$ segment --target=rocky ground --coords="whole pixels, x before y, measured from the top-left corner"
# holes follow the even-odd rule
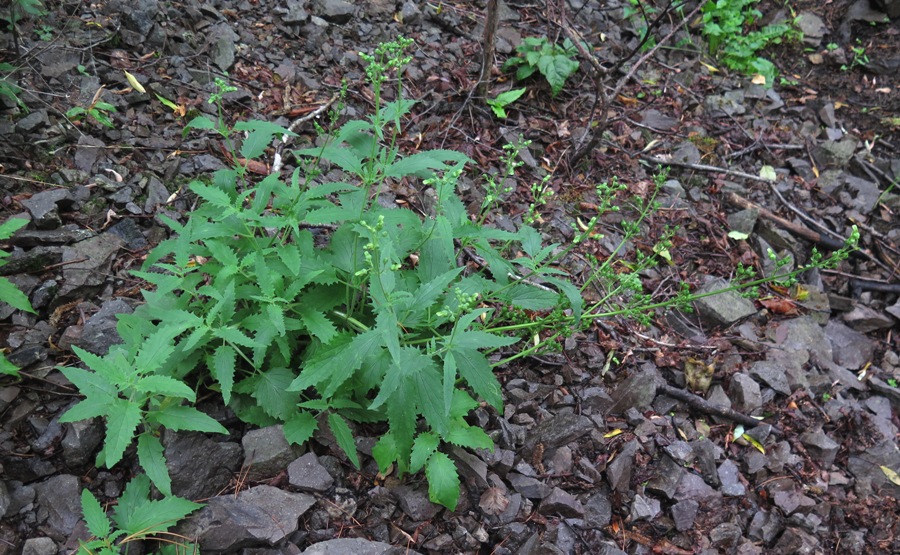
[[[287,125],[324,104],[348,80],[348,118],[367,113],[371,106],[358,53],[401,33],[417,41],[413,60],[406,73],[406,94],[420,101],[405,128],[404,151],[437,147],[460,149],[481,165],[473,174],[497,170],[502,146],[520,134],[533,141],[502,213],[491,214],[496,226],[515,225],[530,201],[530,185],[550,172],[554,197],[543,210],[543,231],[558,241],[571,236],[571,222],[594,215],[595,184],[617,176],[633,194],[644,194],[659,161],[672,168],[659,196],[663,208],[647,222],[647,237],[676,225],[670,264],[642,276],[648,293],[667,295],[679,280],[705,291],[728,285],[738,261],[770,272],[767,248],[806,261],[813,241],[840,241],[858,224],[863,252],[836,269],[808,273],[803,281],[808,297],[767,289],[757,302],[730,293],[698,300],[695,313],[659,312],[650,327],[610,319],[566,341],[562,352],[497,369],[506,395],[503,414],[480,408],[474,417],[496,440],[495,452],[454,451],[465,489],[453,513],[429,502],[423,478],[380,477],[370,456],[358,472],[324,434],[302,449],[287,445],[279,428],[248,429],[213,404],[206,408],[232,431],[230,438],[166,432],[164,442],[175,494],[208,503],[178,530],[199,540],[201,552],[373,554],[390,553],[668,553],[900,553],[899,342],[900,198],[900,28],[897,2],[873,8],[866,0],[768,2],[761,5],[767,19],[799,15],[804,39],[766,51],[784,77],[771,90],[728,72],[703,53],[697,25],[689,25],[637,69],[609,105],[609,126],[598,146],[577,164],[567,162],[588,125],[595,91],[586,61],[557,98],[537,79],[502,120],[470,93],[478,78],[484,6],[480,2],[219,0],[211,3],[113,0],[105,3],[47,2],[47,16],[19,21],[18,56],[11,32],[0,35],[3,59],[14,65],[26,110],[8,102],[0,115],[0,219],[20,214],[32,221],[5,244],[12,255],[0,271],[30,296],[36,316],[0,304],[0,341],[24,377],[0,379],[0,555],[70,553],[87,534],[80,510],[81,489],[88,488],[103,502],[114,502],[138,468],[132,457],[110,470],[91,466],[103,436],[102,422],[58,423],[59,415],[75,401],[75,390],[53,366],[74,363],[72,345],[102,354],[116,340],[114,315],[132,311],[143,283],[128,274],[166,233],[158,215],[182,218],[194,201],[184,185],[228,163],[217,143],[196,133],[183,139],[184,113],[208,112],[213,78],[225,75],[239,88],[225,99],[232,120],[259,118]],[[525,36],[560,36],[560,14],[592,43],[597,58],[608,67],[639,41],[619,2],[573,0],[562,9],[554,2],[502,2],[496,54],[501,62]],[[89,107],[96,97],[115,106],[111,128],[63,115],[74,106]],[[509,77],[493,73],[491,96],[512,87]],[[609,257],[608,242],[585,245],[583,253]],[[394,191],[392,199],[421,204],[415,191]],[[764,165],[776,169],[775,184],[756,179]],[[807,231],[803,235],[767,215],[767,209]],[[148,92],[134,91],[122,70],[132,73]],[[604,219],[605,233],[614,238],[617,214]],[[658,36],[666,36],[680,20],[665,18]],[[604,85],[615,88],[636,58]]]

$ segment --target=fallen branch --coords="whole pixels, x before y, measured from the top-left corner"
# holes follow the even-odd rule
[[[657,386],[657,393],[665,395],[686,403],[691,407],[704,413],[728,419],[748,427],[757,427],[763,425],[770,426],[772,433],[783,436],[783,432],[777,427],[728,408],[712,404],[704,399],[687,391],[663,384]]]

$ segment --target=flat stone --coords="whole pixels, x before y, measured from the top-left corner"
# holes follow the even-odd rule
[[[691,473],[686,473],[680,482],[674,498],[679,501],[692,499],[701,503],[706,500],[720,495],[714,488],[709,485],[698,475]]]
[[[573,443],[594,429],[594,424],[588,417],[571,413],[561,413],[544,420],[528,433],[524,448],[526,452],[532,452],[538,444],[542,444],[545,450],[552,450],[564,445]]]
[[[643,520],[652,521],[661,511],[661,505],[659,500],[639,494],[637,494],[632,504],[630,516],[633,522]]]
[[[234,552],[242,548],[264,544],[273,545],[284,540],[298,529],[300,517],[316,503],[315,497],[302,493],[290,493],[271,486],[262,485],[240,492],[237,496],[231,495],[211,498],[203,509],[192,515],[177,528],[178,532],[189,537],[197,537],[201,552],[225,551]]]
[[[841,169],[846,167],[859,145],[858,141],[854,138],[848,137],[839,141],[825,141],[813,148],[813,155],[820,165],[828,168]]]
[[[312,545],[302,552],[301,555],[402,555],[406,554],[413,555],[420,555],[420,553],[407,547],[396,547],[384,542],[372,541],[362,538],[340,538],[321,542]]]
[[[675,493],[685,471],[683,466],[668,456],[662,456],[658,465],[654,476],[647,484],[647,490],[651,492],[659,493],[670,499],[674,498]]]
[[[103,356],[107,354],[111,346],[123,342],[116,329],[118,322],[118,314],[132,314],[133,309],[130,303],[122,299],[113,299],[104,302],[99,311],[92,315],[83,326],[80,335],[74,344],[94,354]]]
[[[732,376],[729,389],[731,398],[737,410],[748,413],[752,413],[762,407],[762,397],[759,385],[753,378],[746,374],[739,373]]]
[[[73,199],[68,189],[54,189],[33,194],[30,198],[22,200],[21,204],[28,210],[32,217],[32,221],[38,229],[57,229],[61,224],[58,209],[60,205],[67,207],[71,205]]]
[[[59,292],[59,296],[64,297],[70,294],[84,294],[81,289],[85,287],[96,287],[105,283],[115,254],[125,245],[120,238],[108,233],[104,233],[90,239],[76,243],[71,246],[62,247],[62,261],[67,263],[63,269],[64,283]]]
[[[871,361],[875,350],[874,343],[861,333],[835,320],[830,320],[824,329],[825,336],[831,341],[834,362],[842,366],[852,369],[858,369]]]
[[[167,432],[163,436],[167,466],[172,482],[172,490],[175,495],[189,499],[202,499],[215,496],[226,487],[241,466],[242,452],[240,445],[233,442],[215,442],[202,434],[194,432]]]
[[[785,530],[775,546],[774,551],[778,553],[788,553],[798,555],[812,555],[819,552],[819,540],[807,532],[799,528],[790,527]]]
[[[795,512],[798,508],[804,507],[808,509],[815,506],[816,502],[803,494],[800,490],[793,488],[777,491],[771,495],[773,502],[783,511],[785,515],[790,515]]]
[[[634,372],[627,378],[617,385],[612,395],[614,402],[608,413],[617,414],[623,414],[629,409],[645,410],[651,406],[656,396],[657,387],[662,383],[662,378],[653,364],[646,364],[639,370]]]
[[[740,541],[742,534],[741,528],[737,525],[731,522],[724,522],[713,528],[709,533],[710,541],[713,547],[720,548],[724,548],[736,546]]]
[[[639,447],[637,440],[632,440],[625,444],[611,463],[607,466],[606,473],[610,486],[614,491],[621,492],[628,491],[633,470],[633,459]]]
[[[609,494],[605,492],[591,494],[584,504],[584,514],[583,518],[585,527],[588,528],[598,529],[607,526],[611,520],[612,514],[612,507],[609,498]]]
[[[507,479],[514,490],[521,494],[524,497],[530,499],[542,499],[546,497],[552,492],[552,488],[542,481],[525,475],[514,472],[510,472],[507,476]]]
[[[756,313],[756,309],[752,302],[745,298],[735,291],[729,291],[702,298],[695,301],[695,306],[700,317],[710,325],[728,327]],[[708,277],[702,287],[698,290],[698,294],[709,293],[726,289],[731,285],[723,278]]]
[[[673,521],[677,530],[683,532],[691,529],[694,525],[700,505],[698,501],[691,499],[681,501],[672,506],[671,511]]]
[[[861,304],[857,304],[851,311],[842,315],[842,319],[849,327],[858,332],[865,333],[893,327],[894,323],[890,316],[882,312]]]
[[[329,22],[337,24],[343,24],[348,23],[354,14],[355,8],[353,4],[344,0],[314,0],[312,7],[315,15]]]
[[[59,549],[54,541],[48,537],[40,537],[36,538],[30,538],[25,540],[21,555],[56,555]]]
[[[45,521],[38,528],[49,537],[57,541],[65,541],[74,531],[81,518],[81,485],[78,477],[66,474],[62,474],[52,477],[45,481],[34,485],[34,489],[36,493],[36,503],[39,507],[38,518]]]
[[[736,464],[728,458],[718,467],[718,475],[721,486],[721,491],[725,496],[736,497],[743,497],[746,493],[746,489],[739,479],[739,470]]]
[[[243,467],[249,470],[247,480],[256,481],[270,478],[287,468],[290,474],[290,464],[305,451],[302,446],[289,444],[285,437],[283,425],[273,425],[247,432],[241,440],[244,456]]]
[[[552,489],[551,493],[542,500],[538,508],[539,513],[550,516],[559,516],[565,518],[582,518],[585,513],[584,507],[574,496],[557,487]]]
[[[839,444],[834,441],[820,429],[818,430],[805,433],[800,436],[801,441],[813,457],[825,468],[830,468],[833,463],[840,446]]]
[[[411,520],[419,522],[430,520],[436,516],[442,509],[442,507],[431,502],[426,488],[402,485],[392,490],[392,491],[401,508]]]
[[[751,376],[763,382],[777,392],[783,395],[790,395],[791,391],[786,372],[782,365],[767,360],[754,362],[748,371]]]
[[[750,539],[768,544],[773,541],[780,534],[784,527],[782,517],[775,511],[758,510],[754,515],[747,529],[747,534]]]
[[[303,491],[316,492],[325,492],[333,485],[334,479],[324,466],[319,463],[318,459],[314,453],[307,453],[294,461],[287,467],[289,480],[291,485]]]

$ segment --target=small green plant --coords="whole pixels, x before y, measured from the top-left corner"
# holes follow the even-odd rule
[[[54,34],[54,29],[49,25],[44,24],[37,27],[35,31],[40,40],[47,42],[52,41]]]
[[[866,48],[860,44],[850,47],[853,56],[849,65],[845,64],[841,66],[841,71],[847,71],[856,67],[862,67],[868,64],[870,60],[866,52]]]
[[[709,51],[731,69],[750,75],[758,74],[764,76],[767,86],[772,86],[777,70],[772,62],[757,53],[770,44],[779,44],[784,40],[797,36],[797,31],[788,24],[772,24],[757,30],[746,31],[763,15],[757,9],[750,7],[760,0],[708,0],[702,9],[702,32],[708,43]]]
[[[88,529],[94,538],[80,542],[76,555],[118,555],[123,552],[127,553],[129,544],[146,540],[155,540],[163,544],[158,553],[168,555],[184,555],[196,553],[196,548],[183,537],[167,531],[176,523],[203,505],[172,496],[157,500],[150,499],[150,481],[146,475],[137,475],[125,488],[110,519],[94,495],[87,489],[82,491],[81,499],[82,513]]]
[[[8,98],[23,110],[27,109],[26,106],[19,97],[21,89],[18,85],[11,80],[12,74],[18,69],[14,66],[5,62],[0,64],[0,74],[4,74],[0,78],[0,96]]]
[[[579,62],[574,59],[577,52],[575,45],[567,38],[561,46],[550,42],[546,37],[527,37],[516,49],[518,54],[506,61],[502,67],[505,72],[516,67],[515,76],[517,80],[525,80],[536,72],[540,72],[551,86],[551,93],[554,97],[561,91],[567,79],[579,69]]]
[[[115,127],[108,114],[117,111],[115,106],[100,100],[101,95],[104,88],[102,85],[95,94],[91,102],[87,107],[75,106],[69,109],[66,113],[66,117],[73,121],[80,121],[88,117],[105,126],[111,128]]]
[[[487,103],[498,118],[506,118],[507,114],[505,110],[506,106],[514,102],[524,94],[527,89],[523,87],[524,88],[510,90],[500,94],[495,99],[487,99]]]
[[[0,302],[4,302],[16,309],[34,313],[34,311],[27,296],[5,277],[0,277]],[[28,224],[28,220],[20,218],[12,218],[0,226],[0,240],[4,240],[8,238],[17,230]],[[0,352],[0,374],[4,374],[18,376],[18,368],[6,359],[2,352]],[[6,263],[3,259],[9,256],[7,252],[0,250],[0,267]]]
[[[888,385],[889,385],[892,387],[897,388],[898,386],[898,380],[894,378],[889,378],[887,381]]]

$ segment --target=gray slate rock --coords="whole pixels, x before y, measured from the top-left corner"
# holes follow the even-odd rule
[[[588,417],[571,413],[561,413],[544,420],[528,433],[524,448],[525,452],[531,452],[540,442],[546,450],[556,449],[561,446],[573,443],[592,430],[595,426]]]
[[[37,515],[39,521],[44,521],[38,528],[49,537],[57,541],[65,541],[74,531],[81,518],[81,487],[78,477],[66,474],[62,474],[52,477],[46,481],[33,485],[36,495]]]
[[[242,452],[241,446],[233,442],[218,443],[199,433],[193,432],[183,432],[171,433],[167,431],[163,438],[168,471],[172,480],[172,489],[174,494],[191,500],[207,498],[217,495],[229,482],[241,466]]]
[[[584,514],[583,518],[585,527],[597,529],[604,527],[611,521],[612,509],[609,499],[609,494],[606,492],[592,494],[584,504]]]
[[[95,450],[104,437],[104,427],[99,418],[74,422],[67,424],[67,430],[60,443],[64,461],[71,467],[79,467],[91,461]]]
[[[656,397],[657,386],[664,382],[655,365],[648,363],[617,385],[612,395],[614,402],[608,412],[614,414],[621,414],[632,408],[643,410],[649,408]]]
[[[736,524],[731,522],[725,522],[718,525],[709,532],[710,541],[713,547],[720,548],[734,547],[738,544],[742,535],[741,527]]]
[[[315,492],[321,493],[326,491],[334,484],[334,479],[324,466],[320,464],[315,454],[310,452],[298,458],[289,464],[287,468],[289,483],[302,491]]]
[[[623,492],[628,491],[633,470],[633,458],[639,447],[637,440],[632,440],[625,444],[611,463],[607,466],[606,473],[610,486],[614,491]]]
[[[0,517],[4,516],[12,503],[12,497],[8,488],[4,481],[0,481]]]
[[[241,440],[244,454],[243,467],[249,469],[248,480],[257,481],[270,478],[282,471],[303,453],[303,446],[289,444],[285,437],[283,426],[279,424],[247,432]]]
[[[539,513],[550,516],[560,516],[564,518],[581,518],[586,514],[583,506],[573,495],[555,486],[548,496],[543,499],[538,508]]]
[[[900,495],[900,487],[889,480],[880,467],[885,466],[892,469],[900,469],[900,450],[895,440],[886,440],[854,456],[849,457],[847,468],[856,479],[854,488],[859,498],[865,498],[872,494],[873,490],[879,490],[881,495],[890,495],[896,498]]]
[[[683,477],[676,492],[675,499],[680,501],[692,499],[701,503],[713,497],[721,496],[719,492],[709,485],[699,476],[693,473],[686,473]]]
[[[854,307],[851,311],[842,315],[842,319],[850,328],[861,333],[865,333],[893,327],[894,323],[890,316],[886,314],[867,306],[859,304]]]
[[[354,13],[355,8],[353,4],[344,0],[314,0],[312,6],[314,15],[332,23],[341,25],[349,22]]]
[[[747,529],[747,534],[750,539],[757,541],[761,541],[767,544],[771,543],[780,534],[784,527],[783,520],[781,516],[775,511],[758,510],[754,515]]]
[[[315,504],[315,497],[302,493],[289,493],[271,486],[261,485],[241,492],[236,496],[231,495],[212,498],[205,507],[187,519],[177,530],[188,537],[197,537],[201,552],[231,552],[246,547],[273,545],[282,541],[298,529],[300,517]]]
[[[425,521],[430,520],[436,516],[442,509],[442,507],[430,501],[427,490],[428,489],[420,487],[416,488],[406,485],[402,485],[392,490],[401,508],[412,521]]]
[[[99,311],[92,315],[83,326],[80,336],[75,342],[76,345],[96,355],[103,356],[107,354],[111,346],[123,342],[116,329],[119,314],[130,314],[134,310],[128,301],[121,299],[113,299],[104,302]]]
[[[49,537],[39,537],[26,539],[22,550],[22,555],[56,555],[58,551],[58,548],[55,542]]]
[[[340,538],[317,543],[304,550],[301,555],[420,555],[419,552],[412,550],[405,546],[399,547],[382,542],[372,541],[361,538]]]
[[[859,145],[858,141],[855,138],[847,137],[839,141],[828,140],[813,148],[813,155],[819,164],[828,168],[841,169],[846,167]]]
[[[76,243],[71,246],[62,246],[62,261],[66,263],[63,270],[64,284],[58,293],[60,297],[66,297],[71,294],[76,295],[83,295],[88,293],[81,288],[98,287],[105,283],[115,254],[125,245],[120,238],[108,233],[104,233],[90,239]]]
[[[761,391],[759,385],[753,378],[746,374],[740,373],[733,375],[729,387],[730,396],[736,409],[746,413],[752,413],[762,407],[762,400]]]
[[[141,231],[139,227],[132,218],[125,218],[109,228],[109,233],[118,236],[125,242],[125,246],[130,250],[139,250],[148,246],[148,242]]]
[[[660,493],[669,499],[673,499],[679,483],[686,470],[683,466],[668,456],[662,456],[654,476],[647,485],[647,490],[651,492]]]
[[[785,530],[774,547],[774,551],[778,553],[788,553],[796,555],[812,555],[819,552],[819,540],[807,532],[799,528],[790,527]]]
[[[818,430],[805,433],[800,436],[801,441],[813,457],[814,456],[818,460],[823,468],[829,468],[833,463],[840,445],[834,441],[820,429]]]
[[[660,501],[654,498],[638,494],[635,498],[633,502],[630,515],[633,522],[643,520],[652,521],[661,511],[661,506]]]
[[[743,497],[746,493],[746,489],[739,479],[739,470],[736,464],[728,458],[718,467],[718,475],[721,486],[721,491],[725,496],[736,497]]]
[[[755,378],[763,382],[777,392],[783,395],[790,395],[791,391],[786,372],[783,367],[776,363],[769,361],[757,361],[749,368],[749,374]]]
[[[756,313],[753,303],[736,292],[730,291],[698,299],[695,303],[698,313],[703,320],[712,326],[730,326]],[[725,289],[731,285],[723,278],[708,277],[704,285],[699,289],[697,293],[708,293]]]
[[[59,207],[67,208],[71,206],[73,199],[68,189],[53,189],[34,194],[28,199],[21,201],[21,203],[29,212],[36,227],[43,230],[58,228],[61,224],[59,213]]]
[[[872,359],[875,349],[874,343],[861,333],[835,320],[830,320],[824,329],[825,336],[831,341],[834,362],[844,367],[855,370],[860,368]]]
[[[511,472],[507,475],[507,479],[514,490],[521,494],[524,497],[530,499],[543,499],[552,493],[552,488],[540,480],[514,472]]]
[[[692,528],[696,519],[700,505],[698,501],[691,499],[681,501],[672,506],[671,511],[673,521],[677,530],[683,532]]]

